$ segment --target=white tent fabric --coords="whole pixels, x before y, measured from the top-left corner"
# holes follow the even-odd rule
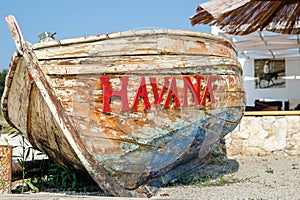
[[[232,41],[234,45],[238,52],[246,58],[274,58],[272,59],[291,57],[300,57],[300,35],[293,35],[279,34],[271,32],[264,31],[262,32],[255,32],[251,34],[247,35],[233,35],[222,32],[218,33]]]

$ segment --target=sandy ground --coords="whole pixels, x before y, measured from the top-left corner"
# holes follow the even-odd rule
[[[237,170],[231,173],[229,173],[214,181],[215,182],[206,183],[206,186],[201,186],[200,184],[192,186],[181,186],[162,188],[158,191],[157,195],[151,198],[164,199],[202,199],[200,200],[209,199],[245,199],[249,200],[264,199],[283,199],[294,200],[292,199],[300,200],[300,157],[266,156],[268,157],[237,157],[229,160],[228,166],[233,169],[237,168]],[[212,186],[213,184],[222,182],[226,185],[220,186]]]
[[[208,199],[243,199],[247,200],[268,199],[277,199],[300,200],[300,156],[296,157],[270,156],[266,157],[242,157],[230,158],[226,164],[221,166],[216,167],[223,168],[226,174],[212,181],[205,181],[206,185],[197,184],[186,186],[180,185],[175,183],[175,185],[159,189],[156,195],[149,199],[199,199],[203,200]],[[85,196],[61,194],[41,193],[36,194],[26,195],[0,195],[0,199],[6,199],[10,200],[21,199],[27,199],[31,200],[36,199],[60,200],[67,199],[83,199],[87,200],[94,199],[100,199],[104,200],[111,199],[120,200],[131,199],[129,198],[119,198],[92,196]],[[212,186],[219,183],[224,183],[220,186]]]

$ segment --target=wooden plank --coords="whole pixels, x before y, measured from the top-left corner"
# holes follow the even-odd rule
[[[247,111],[243,114],[246,116],[281,116],[296,115],[300,115],[300,111],[295,111],[291,110],[293,111]]]
[[[227,44],[213,42],[209,40],[198,38],[187,38],[187,36],[183,36],[180,38],[163,35],[148,35],[143,37],[138,37],[120,38],[112,40],[106,40],[96,41],[92,44],[88,43],[78,43],[70,44],[61,48],[61,46],[46,48],[41,48],[34,50],[37,57],[42,60],[51,59],[69,58],[92,57],[122,56],[135,55],[150,55],[173,54],[202,55],[232,57],[237,54],[233,48],[228,48]]]
[[[191,38],[201,38],[205,40],[216,41],[232,47],[231,42],[227,39],[223,37],[222,38],[215,35],[205,33],[201,32],[189,31],[181,30],[159,29],[145,29],[143,30],[132,30],[121,32],[117,32],[106,34],[99,34],[91,36],[86,36],[77,38],[73,38],[61,40],[54,40],[46,42],[33,44],[33,48],[35,49],[48,48],[59,46],[67,46],[72,44],[89,43],[96,42],[104,40],[112,40],[122,38],[130,38],[145,37],[151,35],[168,35],[176,37],[187,36]]]
[[[22,67],[17,66],[10,84],[11,84],[10,89],[10,95],[6,96],[7,102],[14,102],[7,105],[7,109],[12,110],[18,110],[18,112],[9,112],[7,113],[8,117],[13,119],[17,119],[18,123],[18,128],[21,132],[26,134],[28,106],[29,106],[29,100],[28,96],[30,92],[30,87],[32,83],[30,79],[27,75],[27,69]],[[22,65],[26,64],[24,60],[20,58],[18,65]],[[19,89],[22,88],[22,90]],[[9,69],[12,70],[14,69]]]
[[[41,67],[45,74],[50,75],[62,75],[91,74],[124,73],[128,74],[149,73],[156,73],[158,65],[160,67],[159,74],[173,74],[184,73],[185,70],[187,74],[197,70],[204,75],[208,73],[215,74],[238,74],[241,70],[240,65],[236,59],[213,56],[210,56],[208,60],[207,56],[170,56],[172,55],[164,56],[141,56],[112,57],[98,58],[93,58],[92,63],[89,58],[71,60],[66,59],[58,61],[54,64],[47,61],[43,62]],[[78,64],[79,61],[82,64]],[[175,69],[181,69],[179,71]]]

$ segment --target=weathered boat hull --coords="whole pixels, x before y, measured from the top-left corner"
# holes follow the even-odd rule
[[[27,47],[28,51],[16,53],[12,60],[8,75],[5,94],[2,100],[2,107],[6,120],[26,135],[32,145],[44,152],[52,159],[67,167],[80,171],[87,171],[103,191],[110,195],[121,196],[139,196],[165,184],[172,179],[190,169],[192,161],[203,157],[209,152],[209,148],[237,126],[243,114],[245,103],[245,94],[241,77],[241,69],[236,57],[236,53],[228,41],[208,34],[174,30],[141,30],[136,31],[117,33],[42,43]]]

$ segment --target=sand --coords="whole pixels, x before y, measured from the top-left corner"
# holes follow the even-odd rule
[[[158,193],[152,198],[155,199],[229,199],[278,199],[300,200],[300,156],[290,157],[278,156],[255,157],[240,156],[235,158],[231,158],[227,164],[229,169],[228,173],[220,177],[213,182],[207,182],[206,180],[205,186],[198,184],[186,186],[180,186],[180,185],[169,187],[159,189]],[[219,182],[221,186],[212,186],[218,184]]]

